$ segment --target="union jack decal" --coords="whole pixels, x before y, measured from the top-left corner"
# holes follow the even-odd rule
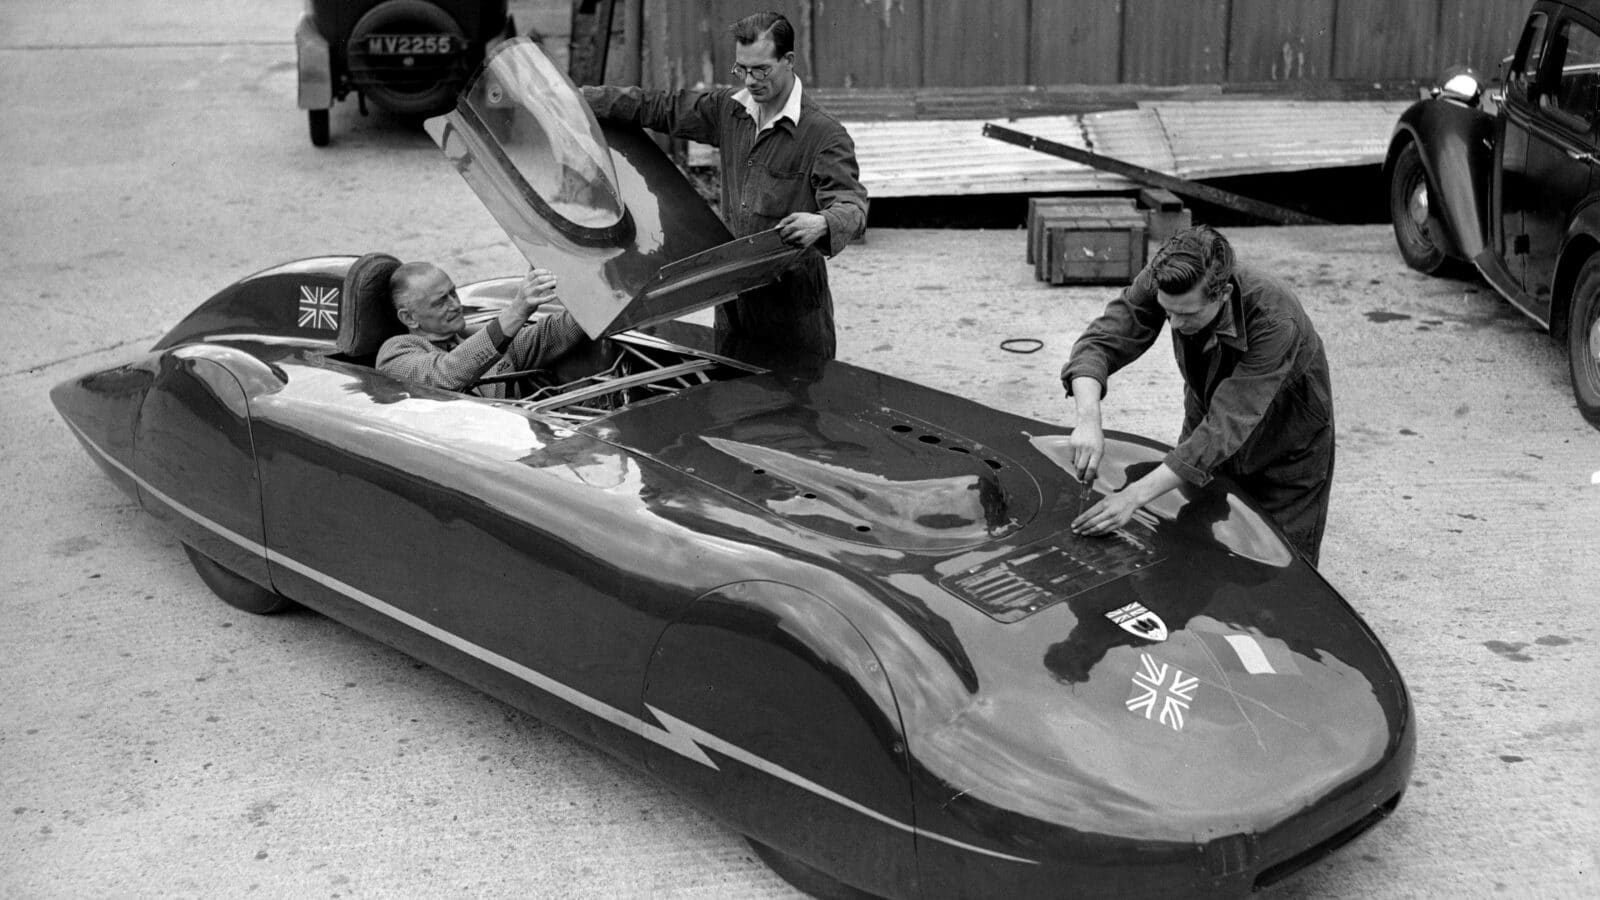
[[[1176,667],[1157,661],[1148,654],[1141,654],[1141,670],[1135,673],[1132,679],[1133,693],[1125,704],[1128,710],[1142,714],[1148,720],[1153,718],[1176,731],[1183,731],[1187,712],[1198,687],[1198,678],[1188,676]]]
[[[319,287],[301,285],[300,289],[298,326],[319,329],[338,330],[339,299],[339,287]]]

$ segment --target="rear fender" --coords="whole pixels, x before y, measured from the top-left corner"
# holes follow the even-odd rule
[[[1432,212],[1444,229],[1441,237],[1450,245],[1442,247],[1452,258],[1474,259],[1488,243],[1489,194],[1494,172],[1494,118],[1483,112],[1446,99],[1429,99],[1414,104],[1401,115],[1390,144],[1384,167],[1385,184],[1391,179],[1396,158],[1406,145],[1415,143],[1428,176]]]
[[[1600,196],[1590,198],[1576,213],[1567,230],[1557,264],[1556,276],[1553,280],[1553,291],[1549,325],[1552,336],[1558,340],[1566,338],[1573,296],[1573,289],[1579,272],[1586,261],[1600,250]]]
[[[730,584],[701,596],[664,631],[651,656],[644,685],[644,716],[655,719],[673,740],[655,739],[647,748],[648,767],[698,805],[742,833],[874,894],[900,894],[917,879],[907,747],[887,674],[866,640],[839,611],[813,594],[783,584],[762,581]]]
[[[301,18],[295,33],[298,79],[297,103],[300,109],[329,109],[333,103],[333,84],[331,51],[327,40],[318,30],[311,16],[307,15]]]
[[[272,369],[240,350],[212,345],[193,345],[165,354],[140,411],[134,446],[134,469],[141,482],[141,499],[146,510],[169,525],[183,541],[227,569],[271,590],[272,586],[266,565],[260,489],[249,412],[250,396],[282,386]]]

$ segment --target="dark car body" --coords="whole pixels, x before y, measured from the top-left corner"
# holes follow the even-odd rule
[[[516,32],[506,0],[309,0],[296,32],[299,108],[307,110],[312,142],[319,147],[329,143],[329,108],[353,92],[399,114],[434,115],[449,109],[490,46]]]
[[[490,400],[394,380],[345,342],[352,257],[306,259],[252,274],[208,299],[139,359],[57,385],[51,399],[100,467],[184,542],[214,587],[292,599],[434,665],[653,774],[749,838],[781,872],[894,897],[1245,896],[1349,841],[1396,808],[1414,762],[1416,724],[1396,665],[1352,608],[1224,478],[1166,495],[1110,539],[1074,537],[1068,526],[1086,496],[1065,460],[1067,431],[843,362],[792,370],[723,358],[706,349],[709,329],[670,320],[769,280],[795,256],[770,234],[734,241],[642,131],[594,122],[567,81],[527,41],[498,48],[457,109],[428,128],[520,248],[562,273],[562,299],[605,351],[599,370],[517,400]],[[1117,490],[1158,464],[1163,445],[1113,433],[1094,490]],[[463,285],[460,298],[477,318],[504,307],[517,278]]]
[[[1585,418],[1600,424],[1600,180],[1600,0],[1536,1],[1511,57],[1504,63],[1501,90],[1488,94],[1470,73],[1460,72],[1434,96],[1414,104],[1399,118],[1385,162],[1397,241],[1408,264],[1429,274],[1448,273],[1467,261],[1509,302],[1567,344],[1574,395]]]

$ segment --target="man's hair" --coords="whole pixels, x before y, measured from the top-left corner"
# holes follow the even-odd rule
[[[1168,294],[1184,294],[1199,284],[1204,286],[1203,295],[1208,302],[1215,299],[1227,289],[1234,271],[1234,253],[1228,241],[1209,225],[1199,225],[1180,230],[1164,243],[1150,263],[1151,273],[1158,288]]]
[[[389,290],[392,303],[397,310],[405,308],[411,299],[414,281],[424,274],[434,268],[433,264],[426,262],[409,262],[401,265],[394,270],[389,279]]]
[[[768,11],[747,16],[733,23],[728,29],[738,44],[745,45],[753,44],[769,33],[774,46],[774,57],[780,59],[794,50],[794,29],[785,16],[777,12]]]

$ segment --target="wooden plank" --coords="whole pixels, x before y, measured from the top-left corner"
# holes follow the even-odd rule
[[[966,0],[923,0],[923,85],[961,86],[1026,84],[1030,82],[1027,63],[1029,0],[989,0],[975,4]]]
[[[1430,69],[1425,74],[1431,78],[1450,66],[1469,65],[1486,78],[1497,75],[1501,60],[1511,55],[1526,23],[1531,4],[1505,2],[1498,0],[1443,0],[1438,25],[1438,37],[1434,45]]]
[[[1230,0],[1189,0],[1180,4],[1167,0],[1126,0],[1122,38],[1122,63],[1120,80],[1127,83],[1157,85],[1204,83],[1217,83],[1224,80],[1226,59],[1228,9]]]
[[[1117,174],[1142,184],[1167,189],[1179,194],[1222,205],[1279,224],[1320,225],[1329,223],[1316,217],[1199,183],[1169,175],[1089,151],[1036,137],[1019,131],[990,123],[984,126],[983,132],[985,136]]]
[[[1234,0],[1230,14],[1226,76],[1228,80],[1314,80],[1329,78],[1332,55],[1335,0]]]
[[[1121,11],[1117,3],[1071,3],[1048,2],[1033,4],[1029,35],[1029,81],[1036,84],[1113,83],[1119,79],[1121,56]]]
[[[904,90],[922,84],[923,39],[922,0],[888,0],[833,2],[814,2],[812,30],[815,36],[815,79],[805,81],[806,86],[857,88],[868,87],[891,87]]]
[[[1338,0],[1331,75],[1336,78],[1395,78],[1426,77],[1434,72],[1431,48],[1437,24],[1439,0]]]

